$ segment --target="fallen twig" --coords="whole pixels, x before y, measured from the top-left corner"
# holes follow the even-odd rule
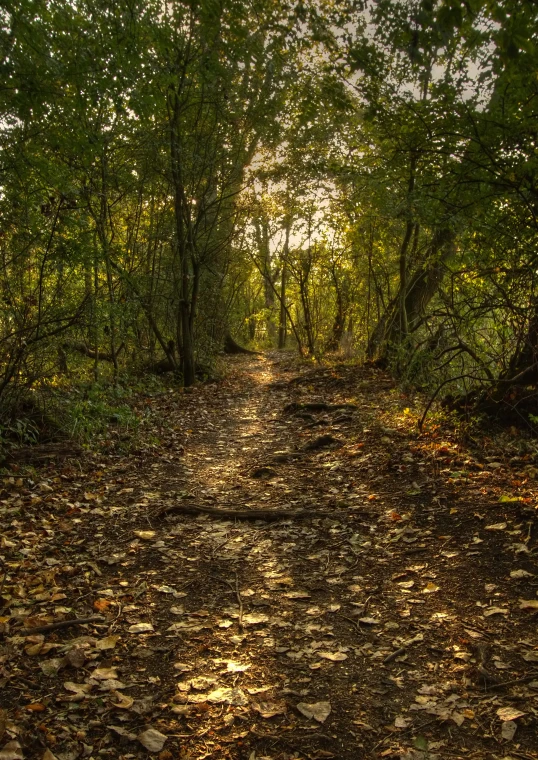
[[[509,681],[501,682],[503,681],[493,682],[491,679],[490,682],[485,682],[483,687],[487,690],[492,690],[509,687],[516,685],[529,683],[533,681],[538,680],[538,674],[534,673],[521,678],[515,679]]]
[[[7,568],[3,559],[1,557],[0,559],[0,563],[4,572],[1,584],[0,585],[0,597],[2,596],[4,588],[7,578],[7,572],[8,574]]]
[[[216,518],[229,518],[241,520],[259,520],[274,521],[284,519],[296,519],[314,517],[333,517],[334,515],[330,513],[306,509],[292,510],[256,509],[252,510],[227,508],[215,508],[211,507],[186,504],[169,504],[155,513],[154,518],[158,519],[172,513],[192,514],[197,515],[202,514],[206,514]]]
[[[46,625],[29,628],[25,628],[19,631],[15,631],[16,634],[25,636],[40,633],[44,633],[80,624],[84,624],[96,622],[104,622],[104,618],[101,616],[92,616],[85,618],[78,618],[60,621],[58,622]]]
[[[242,599],[239,588],[239,584],[237,572],[235,574],[235,592],[239,607],[239,611],[238,624],[239,629],[242,633],[243,627],[242,619],[243,617],[243,604]]]
[[[384,659],[382,664],[386,664],[392,661],[398,657],[406,653],[406,647],[402,647],[387,655]]]

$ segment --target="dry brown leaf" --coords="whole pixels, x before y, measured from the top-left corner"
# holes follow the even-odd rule
[[[519,602],[520,604],[519,609],[524,610],[531,609],[538,610],[538,599],[532,600],[528,600],[520,599]]]
[[[497,709],[496,713],[499,718],[503,721],[511,721],[515,720],[520,717],[524,716],[526,713],[517,709],[517,708],[511,706],[501,707],[502,708]]]
[[[331,706],[329,702],[324,701],[310,704],[304,703],[298,703],[296,706],[299,711],[307,718],[316,720],[318,722],[323,723],[331,713]]]
[[[259,703],[252,703],[251,709],[259,713],[262,718],[268,719],[276,715],[285,714],[287,710],[286,702],[261,702]]]
[[[130,709],[134,703],[134,699],[127,695],[125,695],[120,692],[116,690],[112,692],[111,697],[114,697],[111,701],[111,705],[119,709]]]

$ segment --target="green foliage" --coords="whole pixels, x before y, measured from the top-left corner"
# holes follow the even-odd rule
[[[65,400],[62,411],[62,426],[68,435],[84,443],[94,442],[96,438],[113,429],[120,430],[124,434],[136,433],[141,421],[128,403],[121,403],[121,396],[131,396],[132,393],[97,384],[93,384],[84,389],[80,388],[73,391]]]
[[[374,4],[271,0],[190,3],[124,2],[23,0],[5,3],[0,19],[0,152],[2,171],[0,202],[0,403],[16,389],[58,387],[80,376],[101,390],[71,405],[69,429],[88,437],[100,431],[107,416],[128,414],[104,392],[105,380],[118,388],[123,374],[167,362],[187,385],[195,381],[195,364],[211,365],[228,330],[265,347],[292,347],[319,359],[327,351],[353,351],[379,358],[409,385],[456,388],[465,393],[533,368],[538,350],[538,300],[535,247],[538,174],[535,115],[537,84],[536,5],[508,0],[380,0]]]
[[[9,423],[0,425],[0,449],[15,443],[22,446],[36,444],[39,440],[39,430],[37,425],[31,420],[27,418],[16,419]]]

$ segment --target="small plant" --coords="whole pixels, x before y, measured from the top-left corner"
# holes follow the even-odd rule
[[[39,429],[35,423],[28,419],[16,419],[8,423],[0,426],[0,445],[4,446],[10,442],[14,442],[20,445],[31,445],[37,443],[39,439]]]

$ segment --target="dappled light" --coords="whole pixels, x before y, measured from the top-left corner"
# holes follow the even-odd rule
[[[354,760],[365,757],[401,760],[537,760],[536,514],[538,491],[538,179],[536,105],[538,94],[538,3],[509,0],[113,0],[5,0],[0,15],[0,760]]]
[[[438,421],[422,436],[416,431],[417,407],[380,370],[339,365],[311,368],[284,356],[230,358],[227,379],[182,393],[162,393],[146,401],[152,412],[141,431],[137,450],[52,461],[34,483],[27,477],[4,482],[3,514],[12,517],[3,537],[6,559],[3,595],[8,613],[1,621],[11,647],[5,699],[19,704],[6,725],[8,747],[23,747],[29,757],[80,756],[139,756],[144,749],[164,757],[235,758],[358,757],[357,753],[387,757],[447,748],[486,753],[492,742],[516,734],[520,748],[532,752],[534,737],[525,712],[514,707],[508,694],[532,701],[537,678],[528,668],[536,659],[532,614],[535,610],[526,518],[535,495],[524,480],[517,487],[505,456],[491,441],[468,447]],[[479,728],[492,722],[492,735]]]

